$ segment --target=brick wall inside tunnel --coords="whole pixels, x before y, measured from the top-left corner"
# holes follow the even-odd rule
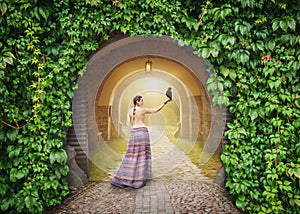
[[[198,106],[198,111],[199,117],[197,118],[193,118],[193,123],[195,123],[199,124],[199,128],[200,126],[198,133],[198,138],[201,142],[205,142],[208,136],[211,122],[211,116],[210,106],[205,100],[200,97],[206,95],[199,95],[193,97],[195,100]],[[192,126],[195,127],[197,126]],[[194,133],[194,130],[193,131]]]
[[[96,120],[99,131],[99,133],[102,137],[105,140],[109,140],[111,136],[111,129],[110,116],[109,112],[110,110],[110,106],[96,106]]]

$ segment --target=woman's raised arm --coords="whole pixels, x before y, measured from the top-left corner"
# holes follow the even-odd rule
[[[155,113],[160,111],[167,103],[171,101],[172,100],[168,100],[166,101],[157,108],[143,108],[144,113],[149,114]]]

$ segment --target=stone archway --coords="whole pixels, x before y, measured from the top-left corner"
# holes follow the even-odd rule
[[[199,117],[193,120],[195,124],[199,122],[200,126],[199,134],[205,142],[214,141],[217,143],[207,144],[206,152],[215,152],[222,138],[225,120],[224,113],[221,109],[212,106],[210,97],[206,89],[206,82],[208,75],[205,69],[206,65],[202,59],[193,54],[193,50],[189,47],[178,47],[177,42],[166,36],[160,37],[142,37],[138,36],[132,37],[124,38],[112,43],[100,50],[90,59],[86,73],[78,80],[78,88],[75,92],[73,102],[73,119],[76,136],[81,149],[85,153],[87,158],[79,160],[82,166],[88,162],[87,157],[91,160],[92,152],[97,148],[103,151],[103,156],[106,152],[114,159],[119,159],[118,155],[114,154],[106,144],[100,142],[109,137],[109,131],[105,134],[104,139],[100,139],[99,145],[99,130],[107,128],[110,124],[111,102],[118,105],[118,101],[115,100],[111,101],[111,94],[110,89],[102,90],[111,77],[117,80],[110,80],[111,90],[114,88],[113,81],[117,84],[126,76],[129,80],[131,74],[139,75],[144,66],[144,59],[148,56],[163,61],[168,61],[157,68],[159,78],[171,80],[176,87],[180,87],[179,83],[175,79],[184,80],[183,75],[189,75],[196,84],[188,89],[192,90],[197,86],[197,92],[191,95],[195,97],[197,106],[201,107],[201,111],[199,111]],[[180,67],[175,75],[174,73],[161,78],[161,76],[170,72],[166,67],[171,65]],[[125,66],[132,61],[136,68],[126,72]],[[190,111],[188,105],[182,105],[182,111]],[[127,83],[123,79],[123,84],[116,90],[122,90]],[[113,73],[119,69],[118,78],[113,77]],[[209,132],[213,129],[221,130],[217,134]],[[188,129],[193,127],[193,125],[183,127]],[[185,85],[193,84],[192,82],[185,83]],[[101,105],[102,109],[96,109]],[[203,156],[204,160],[208,158]],[[190,100],[183,100],[187,102]]]

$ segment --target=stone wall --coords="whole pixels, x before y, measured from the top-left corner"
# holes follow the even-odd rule
[[[99,133],[105,141],[110,139],[110,130],[111,125],[110,120],[110,106],[97,106],[96,109],[97,113],[96,116],[96,120],[99,131]]]

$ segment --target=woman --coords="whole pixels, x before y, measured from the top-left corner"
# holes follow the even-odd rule
[[[166,101],[161,105],[157,108],[142,108],[144,102],[142,96],[136,96],[133,100],[134,107],[129,110],[128,117],[128,122],[132,122],[132,127],[128,144],[128,148],[124,158],[118,171],[112,180],[111,184],[122,188],[127,187],[140,188],[146,185],[146,181],[151,177],[152,166],[151,165],[151,152],[149,135],[148,130],[144,122],[145,118],[145,114],[150,114],[158,112],[169,102],[172,100],[170,99]]]

